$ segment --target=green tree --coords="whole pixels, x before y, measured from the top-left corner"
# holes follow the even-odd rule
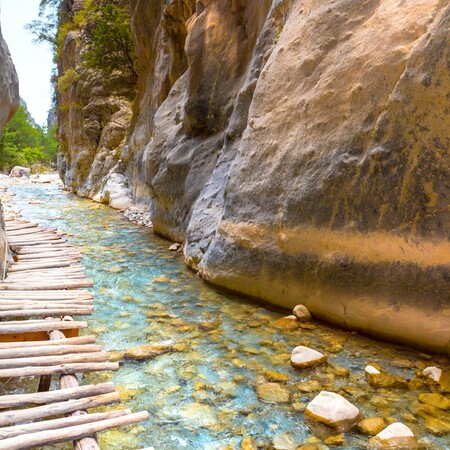
[[[108,73],[118,70],[123,71],[125,67],[133,74],[137,76],[134,65],[135,63],[135,55],[130,28],[130,15],[127,7],[121,7],[112,3],[106,4],[98,4],[92,7],[92,13],[88,21],[92,24],[92,41],[89,45],[87,50],[83,55],[83,59],[85,67],[96,69]]]
[[[30,120],[28,112],[24,106],[20,106],[18,110],[11,120],[6,126],[0,141],[0,169],[6,171],[17,165],[28,166],[38,163],[47,165],[52,164],[56,161],[57,145],[53,128],[45,129],[39,126],[33,126]]]

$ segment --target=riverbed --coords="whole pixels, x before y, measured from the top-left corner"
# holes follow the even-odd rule
[[[426,366],[437,365],[446,372],[450,370],[447,358],[372,340],[356,333],[344,331],[316,322],[300,324],[296,329],[280,328],[273,324],[287,313],[274,311],[237,297],[214,290],[186,268],[181,255],[167,251],[170,243],[156,236],[152,230],[129,222],[108,207],[69,194],[53,184],[35,185],[24,184],[11,187],[23,219],[66,232],[68,240],[83,252],[87,276],[95,282],[95,312],[88,318],[89,332],[98,335],[98,342],[117,359],[125,350],[146,344],[159,344],[169,351],[146,361],[123,360],[118,372],[108,375],[86,375],[83,384],[111,378],[119,387],[128,407],[134,410],[147,409],[152,417],[147,422],[131,428],[106,432],[100,435],[100,444],[106,449],[237,449],[243,437],[250,435],[264,448],[294,449],[307,443],[323,443],[329,436],[304,420],[304,408],[322,389],[338,392],[358,407],[366,417],[385,417],[388,422],[401,421],[411,428],[426,449],[449,449],[449,436],[436,436],[424,422],[431,414],[418,399],[420,393],[440,389],[415,376]],[[386,372],[413,380],[408,389],[375,389],[365,381],[364,368],[370,363],[378,363]],[[290,352],[297,345],[306,345],[328,355],[328,365],[301,371],[289,365]],[[355,430],[344,435],[344,449],[365,449],[368,438]],[[278,382],[280,395],[268,402],[260,397],[267,382]],[[438,411],[440,420],[450,421],[449,413]]]

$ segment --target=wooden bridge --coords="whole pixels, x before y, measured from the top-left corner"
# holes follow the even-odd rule
[[[73,440],[75,450],[94,450],[99,448],[95,433],[115,427],[133,424],[148,418],[147,411],[134,413],[126,409],[97,413],[87,413],[88,409],[121,402],[115,390],[113,383],[79,386],[77,374],[100,371],[113,371],[118,369],[118,362],[108,362],[108,354],[95,344],[96,337],[91,335],[79,336],[79,330],[87,327],[87,322],[74,320],[72,316],[92,314],[94,295],[83,288],[91,287],[93,283],[86,279],[80,253],[63,239],[60,233],[42,228],[35,224],[14,220],[6,220],[7,240],[14,255],[14,260],[0,286],[0,394],[7,394],[8,380],[18,377],[39,377],[38,392],[19,394],[0,395],[0,450],[30,449]],[[59,375],[59,389],[50,391],[52,377]]]

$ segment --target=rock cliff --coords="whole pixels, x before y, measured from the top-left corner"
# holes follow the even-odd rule
[[[186,263],[213,284],[285,307],[304,302],[316,317],[379,336],[450,353],[449,254],[449,179],[450,104],[449,39],[450,7],[445,0],[201,0],[159,0],[155,1],[131,0],[131,22],[137,57],[137,96],[127,141],[121,156],[122,168],[136,203],[150,205],[155,231],[171,239],[185,242]],[[69,145],[72,161],[87,153],[85,142],[76,135]],[[72,182],[80,178],[76,166],[67,164]],[[85,157],[85,170],[99,166]],[[109,92],[102,79],[99,91]],[[77,121],[76,133],[83,129],[82,121]],[[76,60],[76,42],[70,59]]]
[[[59,52],[58,63],[58,99],[57,103],[58,123],[58,136],[60,144],[60,151],[58,157],[58,167],[60,175],[66,186],[79,196],[88,197],[121,208],[129,206],[131,199],[131,192],[124,176],[121,159],[127,131],[132,114],[132,103],[135,96],[136,77],[127,70],[116,70],[109,74],[86,66],[83,62],[83,56],[92,41],[92,30],[95,25],[95,16],[92,12],[96,5],[104,3],[100,0],[91,2],[80,0],[67,0],[62,7],[62,23],[58,35]],[[122,7],[128,3],[124,0],[113,2]]]
[[[18,78],[7,46],[2,36],[0,28],[0,137],[3,128],[6,123],[13,115],[19,105],[19,99]],[[7,250],[5,228],[2,206],[0,204],[0,279],[3,273],[5,262],[7,258]]]

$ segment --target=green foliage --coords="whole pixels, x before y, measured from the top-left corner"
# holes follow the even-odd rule
[[[4,129],[2,137],[0,141],[0,169],[4,171],[8,171],[13,167],[17,165],[24,166],[30,166],[36,163],[50,165],[56,163],[57,145],[54,126],[48,129],[44,129],[38,126],[35,126],[30,122],[29,115],[25,107],[21,106],[11,120]]]
[[[124,7],[120,7],[112,3],[100,4],[92,7],[92,13],[90,17],[90,21],[93,25],[92,32],[92,41],[83,55],[84,65],[89,68],[100,70],[107,73],[111,73],[115,70],[121,70],[128,69],[131,73],[137,75],[134,67],[135,59],[134,47],[131,36],[130,25],[130,15],[128,9]]]
[[[58,78],[58,88],[60,92],[67,92],[73,85],[75,83],[79,80],[80,77],[76,71],[72,69],[68,69],[66,73]]]

